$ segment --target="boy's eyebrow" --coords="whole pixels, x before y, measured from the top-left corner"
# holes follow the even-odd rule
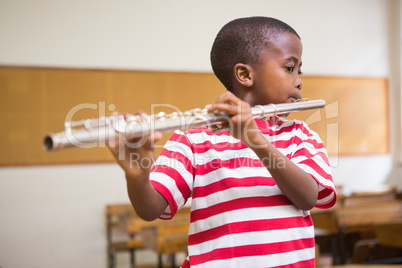
[[[299,61],[296,57],[292,56],[290,56],[286,58],[286,60],[291,61],[293,61],[296,65]],[[300,60],[299,66],[300,68],[302,66],[302,62]]]

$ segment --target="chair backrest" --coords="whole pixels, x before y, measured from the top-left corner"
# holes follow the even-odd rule
[[[135,212],[131,204],[129,203],[126,203],[122,204],[110,204],[106,206],[105,215],[106,213],[106,224],[108,229],[114,227],[120,227],[124,229],[125,222],[131,215],[135,214]]]

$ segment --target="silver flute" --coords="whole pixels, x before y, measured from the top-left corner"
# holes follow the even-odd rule
[[[45,136],[43,146],[46,151],[55,151],[63,149],[78,147],[79,148],[90,148],[104,142],[123,138],[127,140],[138,138],[146,138],[148,133],[152,131],[171,132],[178,129],[183,130],[194,128],[205,127],[213,129],[220,129],[224,126],[230,124],[230,119],[226,113],[197,108],[192,110],[167,114],[163,112],[147,116],[131,115],[126,118],[122,115],[111,116],[85,120],[65,122],[65,131],[57,133],[51,133]],[[321,108],[326,104],[324,100],[312,100],[302,99],[293,103],[272,104],[266,105],[258,105],[251,108],[251,113],[254,118],[260,118],[284,115],[293,112]]]

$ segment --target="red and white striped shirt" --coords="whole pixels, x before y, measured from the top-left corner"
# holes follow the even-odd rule
[[[181,267],[276,267],[314,267],[315,248],[313,223],[309,211],[298,210],[281,191],[278,187],[264,164],[278,165],[282,163],[263,163],[251,149],[225,131],[215,135],[208,129],[194,129],[186,134],[180,131],[176,131],[166,145],[152,168],[150,179],[153,186],[165,197],[169,204],[167,209],[159,218],[169,219],[191,198],[191,219],[188,242],[189,256]],[[279,151],[313,177],[319,184],[319,196],[316,207],[329,208],[337,201],[326,150],[320,138],[302,122],[274,118],[269,120],[256,119],[257,124],[264,135]]]

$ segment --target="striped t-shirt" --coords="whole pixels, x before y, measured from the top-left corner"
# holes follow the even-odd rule
[[[169,207],[159,218],[169,219],[191,198],[191,219],[188,242],[188,257],[181,267],[205,267],[209,268],[240,267],[314,267],[315,248],[313,223],[309,211],[298,210],[281,191],[264,165],[278,165],[282,163],[270,163],[260,160],[251,149],[225,131],[215,134],[207,129],[192,129],[187,134],[177,130],[167,143],[152,168],[150,178],[152,184],[168,201]],[[292,121],[276,118],[268,120],[255,119],[262,133],[279,151],[309,174],[319,183],[318,208],[329,208],[337,201],[326,150],[320,138],[301,121]]]

